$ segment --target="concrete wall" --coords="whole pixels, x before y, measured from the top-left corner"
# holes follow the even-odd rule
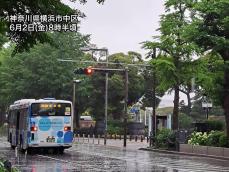
[[[229,158],[229,148],[218,147],[206,146],[193,145],[187,144],[180,144],[180,152],[189,153],[197,154],[208,155],[214,156],[227,157]]]

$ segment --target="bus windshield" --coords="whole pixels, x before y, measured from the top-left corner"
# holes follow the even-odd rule
[[[71,104],[69,103],[34,103],[31,105],[32,115],[35,116],[70,116],[71,114]]]

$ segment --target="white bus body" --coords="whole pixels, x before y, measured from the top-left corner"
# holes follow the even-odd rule
[[[49,98],[36,100],[34,99],[24,99],[16,101],[10,106],[8,119],[9,123],[8,128],[8,140],[11,144],[11,147],[19,147],[24,150],[34,147],[45,147],[60,148],[63,150],[72,146],[73,136],[73,124],[72,103],[69,101],[61,100],[57,100]]]

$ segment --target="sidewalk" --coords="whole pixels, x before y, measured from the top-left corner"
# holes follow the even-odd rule
[[[202,154],[190,153],[174,151],[171,151],[159,149],[150,148],[149,145],[149,144],[146,139],[141,142],[141,140],[137,140],[137,143],[135,140],[131,140],[127,139],[126,147],[123,146],[124,142],[124,140],[122,139],[107,139],[107,142],[106,146],[116,148],[130,150],[137,150],[152,151],[167,154],[171,154],[182,155],[191,156],[204,157],[218,159],[225,160],[229,161],[229,157],[225,157],[217,156]],[[93,143],[93,138],[85,138],[79,137],[81,138],[76,137],[74,142],[76,143],[85,144],[92,144],[104,146],[104,138],[99,138],[101,139],[95,138]]]
[[[170,154],[184,155],[189,156],[205,157],[210,158],[216,159],[225,160],[229,161],[229,157],[216,156],[203,154],[189,153],[184,152],[172,151],[164,150],[160,149],[156,149],[148,147],[144,148],[140,148],[139,150],[152,151],[161,153]]]
[[[137,150],[141,148],[144,148],[149,146],[149,143],[147,143],[147,140],[143,140],[143,142],[140,141],[142,140],[137,140],[137,143],[135,140],[131,140],[130,142],[129,138],[126,143],[126,148],[122,145],[124,145],[124,141],[123,139],[119,140],[121,139],[107,139],[106,147],[107,146],[119,148],[122,148],[132,150]],[[104,145],[104,138],[99,138],[101,139],[95,138],[94,141],[93,143],[93,138],[89,138],[89,141],[88,138],[84,138],[84,140],[82,137],[78,138],[76,137],[74,142],[76,143],[91,144],[100,145]]]

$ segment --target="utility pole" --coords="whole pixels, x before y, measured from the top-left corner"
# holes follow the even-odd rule
[[[106,145],[107,139],[107,117],[108,101],[108,71],[104,71],[106,72],[105,75],[105,108],[104,108],[105,110],[104,114],[105,118],[105,124],[104,139],[104,145]],[[81,48],[81,51],[92,51],[92,59],[94,59],[93,56],[93,52],[99,51],[104,52],[105,52],[106,62],[105,61],[106,65],[106,68],[108,68],[108,49],[106,48],[100,48],[84,47],[86,48]],[[90,61],[90,63],[93,63],[98,64],[102,62],[100,62],[94,61]],[[72,59],[71,61],[73,61]]]
[[[126,147],[127,133],[127,120],[128,114],[127,110],[128,100],[128,67],[125,67],[125,69],[114,69],[110,68],[106,67],[108,68],[91,68],[91,69],[96,71],[105,72],[107,75],[108,78],[108,72],[112,71],[123,72],[125,75],[125,96],[124,113],[124,147]],[[106,144],[107,128],[107,89],[105,89],[105,125],[106,123],[105,129],[104,144]],[[106,86],[107,87],[108,85],[108,79],[107,77]]]
[[[76,84],[81,82],[81,80],[73,80],[73,94],[72,99],[73,109],[72,107],[73,115],[73,121],[72,119],[73,123],[73,129],[77,129],[75,128],[79,127],[79,116],[78,115],[80,114],[76,115],[76,93],[75,88],[76,90]]]
[[[127,111],[128,97],[128,69],[126,66],[125,71],[125,98],[124,113],[125,113],[124,116],[124,147],[126,147],[127,137],[127,119],[128,115]]]
[[[104,141],[104,145],[106,145],[107,139],[107,116],[108,102],[108,72],[106,72],[105,77],[105,126]],[[107,50],[105,51],[106,55],[105,53],[106,59],[106,68],[108,68],[108,54]]]
[[[152,124],[153,126],[152,125],[153,134],[152,132],[154,139],[156,136],[157,125],[156,112],[156,74],[155,72],[157,71],[153,70],[153,74],[152,87],[152,99],[153,97],[152,101],[153,107],[152,105],[153,109],[152,120]],[[156,48],[154,48],[153,51],[152,58],[155,59],[156,57]]]

